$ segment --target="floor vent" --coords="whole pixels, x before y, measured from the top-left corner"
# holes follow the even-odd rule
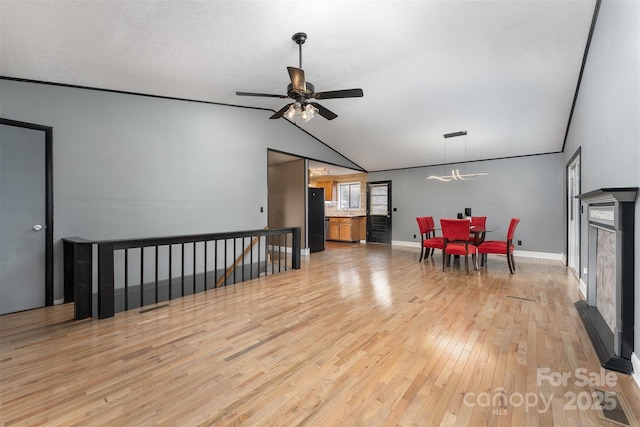
[[[537,302],[537,300],[532,299],[528,298],[515,296],[507,295],[507,298],[509,298],[521,300],[533,302]]]
[[[603,419],[621,426],[630,427],[638,427],[638,423],[629,407],[628,403],[622,394],[603,390],[595,389],[596,394],[599,398],[600,416]]]
[[[152,311],[162,308],[167,307],[169,307],[169,304],[165,304],[161,305],[138,311],[138,314],[143,314]]]

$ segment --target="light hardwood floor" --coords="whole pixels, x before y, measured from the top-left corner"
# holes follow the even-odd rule
[[[441,272],[441,258],[418,263],[419,250],[378,245],[328,243],[328,250],[303,258],[302,269],[234,285],[171,301],[170,306],[141,314],[137,310],[118,314],[113,319],[73,321],[71,304],[0,316],[0,424],[9,425],[142,426],[146,425],[357,426],[480,426],[560,426],[615,425],[602,419],[594,407],[593,388],[618,392],[640,418],[640,391],[629,375],[602,371],[573,303],[580,298],[575,277],[559,262],[516,258],[517,274],[510,275],[505,258],[490,257],[487,269],[465,275],[463,263]],[[583,384],[583,377],[591,375],[596,387]],[[603,384],[602,372],[608,373],[608,384]],[[564,385],[552,381],[564,375]]]

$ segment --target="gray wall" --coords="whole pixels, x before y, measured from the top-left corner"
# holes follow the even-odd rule
[[[488,217],[486,225],[501,227],[487,238],[494,239],[505,239],[510,218],[518,216],[521,220],[516,232],[516,240],[522,240],[522,246],[517,246],[516,250],[561,254],[564,240],[562,232],[563,223],[562,210],[563,186],[563,155],[554,154],[478,162],[461,165],[438,166],[394,171],[369,173],[368,181],[392,180],[392,206],[398,210],[392,213],[392,240],[397,241],[410,241],[418,243],[420,235],[414,240],[413,235],[418,233],[417,216],[433,216],[437,225],[440,218],[455,218],[458,212],[464,212],[464,207],[471,207],[473,215]],[[459,168],[461,173],[486,171],[489,175],[478,177],[474,180],[442,182],[425,178],[430,175],[450,174],[452,168]]]
[[[581,189],[583,193],[606,187],[640,187],[640,3],[636,1],[616,1],[604,0],[601,6],[585,68],[565,151],[565,164],[581,146]],[[636,199],[635,208],[635,335],[634,339],[636,357],[640,351],[640,200]],[[581,252],[582,266],[587,264],[587,221],[583,215],[581,222]],[[582,275],[582,280],[588,284],[588,276]]]
[[[0,117],[8,119],[53,127],[54,211],[54,299],[62,299],[62,237],[77,236],[93,239],[157,236],[252,229],[260,229],[267,225],[267,148],[273,149],[353,168],[354,164],[284,120],[267,120],[271,112],[265,111],[91,90],[0,80]]]

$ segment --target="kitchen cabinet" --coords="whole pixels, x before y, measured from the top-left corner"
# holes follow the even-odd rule
[[[339,218],[329,218],[329,228],[328,233],[327,240],[340,240],[340,225],[338,219]]]
[[[341,241],[355,241],[359,240],[359,231],[357,234],[353,231],[356,227],[354,220],[350,220],[340,224],[340,234],[339,236]]]
[[[309,183],[310,188],[311,187],[318,188],[322,188],[324,189],[325,197],[325,201],[332,201],[333,199],[333,191],[334,181],[318,181]]]
[[[333,199],[333,190],[334,182],[332,181],[324,181],[318,183],[322,185],[321,186],[325,191],[325,201],[332,201]]]
[[[329,217],[329,230],[327,240],[351,242],[358,242],[361,238],[361,230],[362,217]]]

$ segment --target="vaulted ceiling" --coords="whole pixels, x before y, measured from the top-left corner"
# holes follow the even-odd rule
[[[298,67],[298,46],[290,39],[295,32],[307,32],[308,38],[302,49],[302,64],[307,80],[315,85],[316,91],[362,88],[365,97],[317,101],[339,116],[331,122],[321,117],[297,125],[368,171],[425,166],[465,160],[478,160],[556,152],[562,149],[595,8],[596,0],[528,1],[434,1],[360,1],[356,0],[290,1],[66,1],[0,1],[0,76],[28,79],[264,108],[264,121],[289,101],[285,99],[235,96],[236,91],[285,94],[289,78],[286,66]],[[444,140],[443,134],[462,130],[469,132],[464,141]]]

